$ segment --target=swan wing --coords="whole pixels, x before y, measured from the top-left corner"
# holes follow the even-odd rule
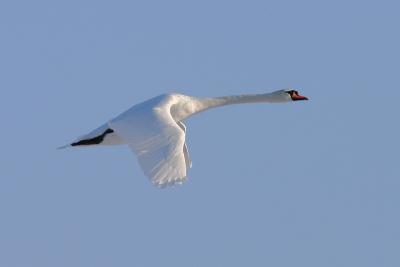
[[[133,115],[117,118],[109,123],[110,127],[125,141],[137,156],[140,165],[145,174],[155,186],[163,187],[177,183],[182,183],[186,178],[186,173],[188,164],[186,158],[187,149],[185,143],[185,131],[176,123],[172,117],[168,107],[158,107],[143,111],[139,111]]]
[[[188,169],[192,167],[192,162],[190,158],[186,142],[184,144],[183,150],[186,166],[187,170]],[[184,132],[186,135],[186,126],[182,121],[178,121],[177,123],[178,125]]]

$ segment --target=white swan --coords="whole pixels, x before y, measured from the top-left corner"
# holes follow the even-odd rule
[[[279,103],[302,100],[309,100],[294,90],[280,90],[275,92],[263,94],[242,95],[211,98],[199,98],[176,93],[161,95],[134,106],[110,121],[89,133],[79,138],[75,142],[59,148],[81,146],[104,145],[114,145],[127,144],[137,156],[139,163],[145,174],[154,185],[162,187],[176,183],[181,183],[186,179],[187,171],[192,165],[185,140],[186,127],[183,121],[192,115],[214,107],[232,104],[265,102],[270,103]]]

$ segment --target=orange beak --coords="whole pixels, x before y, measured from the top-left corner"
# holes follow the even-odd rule
[[[293,94],[292,99],[293,101],[308,100],[308,98],[304,96],[302,96],[298,94],[294,95]]]

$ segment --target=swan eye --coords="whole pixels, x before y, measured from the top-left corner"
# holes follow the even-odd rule
[[[288,90],[290,91],[286,91],[290,96],[294,96],[292,95],[296,92],[293,90]]]

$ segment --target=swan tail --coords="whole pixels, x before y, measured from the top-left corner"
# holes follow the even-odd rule
[[[61,146],[56,149],[59,150],[67,148],[72,146],[70,144],[66,144],[68,145]]]

